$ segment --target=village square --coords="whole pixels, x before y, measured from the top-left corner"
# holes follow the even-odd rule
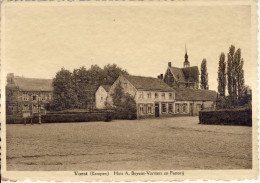
[[[27,78],[10,73],[7,75],[6,96],[7,148],[7,170],[105,170],[129,169],[140,170],[151,169],[155,170],[170,169],[247,169],[252,167],[252,136],[251,91],[249,87],[244,85],[243,74],[243,61],[240,50],[231,45],[226,60],[224,52],[220,54],[218,76],[218,91],[209,90],[206,58],[202,60],[201,67],[191,65],[186,48],[182,68],[175,67],[173,62],[165,63],[165,70],[156,77],[136,76],[131,74],[114,64],[107,64],[103,69],[96,65],[92,65],[88,71],[84,66],[72,72],[63,68],[57,72],[54,79]],[[237,68],[231,71],[230,67]],[[229,95],[225,94],[227,89]]]

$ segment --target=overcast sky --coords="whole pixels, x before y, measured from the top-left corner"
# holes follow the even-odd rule
[[[179,67],[183,66],[186,43],[191,66],[200,66],[202,60],[206,57],[208,68],[210,89],[217,90],[217,73],[219,56],[221,52],[227,53],[231,44],[242,49],[242,56],[245,61],[244,67],[246,84],[251,85],[252,79],[250,74],[253,66],[251,58],[251,39],[250,6],[147,6],[72,6],[68,7],[52,6],[43,6],[38,8],[32,7],[6,7],[5,22],[5,69],[7,73],[12,72],[16,75],[38,78],[53,78],[56,72],[63,67],[70,70],[84,66],[88,68],[93,64],[97,64],[102,67],[109,63],[114,63],[127,70],[130,74],[155,77],[161,73],[165,73],[168,62],[172,62],[172,66]]]

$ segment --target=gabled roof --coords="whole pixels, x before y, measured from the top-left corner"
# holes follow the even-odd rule
[[[52,81],[54,81],[51,79],[44,79],[32,78],[28,78],[16,76],[14,78],[14,84],[22,91],[53,91]]]
[[[199,70],[197,66],[193,66],[193,67],[182,68],[172,67],[168,67],[173,75],[177,81],[182,82],[198,82],[199,76]]]
[[[110,92],[109,91],[111,87],[110,85],[101,85],[105,90],[106,92]]]
[[[149,77],[137,76],[127,75],[123,75],[137,90],[154,91],[168,91],[170,92],[174,91],[174,90],[161,80],[156,78]]]
[[[173,75],[177,81],[185,82],[185,80],[186,82],[185,77],[181,68],[173,67],[169,67],[170,70]]]
[[[183,73],[185,77],[185,80],[188,82],[198,82],[199,78],[199,70],[197,66],[192,66],[194,67],[190,67],[182,68]]]
[[[175,92],[175,97],[176,101],[216,101],[217,97],[217,92],[212,90],[203,90],[199,89],[183,88],[176,88],[178,87],[174,88]]]

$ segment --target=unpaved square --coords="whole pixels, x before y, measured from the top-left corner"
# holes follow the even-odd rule
[[[63,123],[46,124],[36,125],[7,125],[7,170],[22,170],[29,171],[50,170],[54,171],[79,170],[145,170],[149,169],[153,170],[196,169],[247,169],[252,168],[252,127],[234,126],[200,125],[197,117],[176,117],[174,118],[135,120],[117,120],[110,122]]]

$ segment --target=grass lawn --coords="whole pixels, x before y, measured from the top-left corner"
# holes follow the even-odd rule
[[[64,123],[33,125],[7,125],[7,170],[57,170],[140,170],[149,169],[153,170],[164,169],[172,170],[181,169],[247,169],[252,167],[252,127],[232,126],[202,125],[198,124],[198,117],[176,117],[174,118],[135,120],[131,121],[125,120],[116,120],[108,123],[104,122],[72,123]]]

